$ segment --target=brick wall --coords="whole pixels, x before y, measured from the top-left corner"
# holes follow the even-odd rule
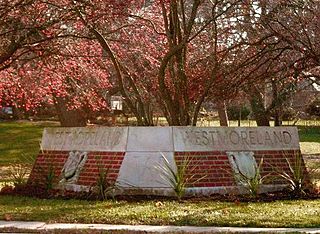
[[[180,167],[186,158],[190,160],[186,175],[190,180],[187,187],[214,187],[235,186],[236,184],[233,175],[232,169],[225,151],[214,151],[210,152],[175,152],[174,156],[177,164]],[[107,181],[111,183],[116,181],[119,174],[120,167],[125,156],[125,152],[88,152],[88,157],[81,172],[78,180],[76,184],[87,186],[95,186],[99,177],[99,170],[104,169],[107,173]],[[39,154],[34,165],[32,172],[29,179],[29,183],[38,184],[46,184],[46,178],[50,172],[54,172],[54,184],[57,184],[61,178],[61,171],[69,155],[69,151],[44,151]],[[271,177],[271,175],[277,175],[276,171],[285,171],[289,173],[289,167],[286,158],[293,164],[295,155],[300,154],[300,150],[291,150],[283,151],[276,150],[272,151],[254,151],[254,156],[258,166],[262,157],[263,163],[261,171],[261,176],[269,175],[270,180],[265,181],[266,184],[283,184],[284,181],[276,177]]]
[[[118,176],[119,170],[123,160],[125,153],[123,152],[88,152],[88,158],[80,175],[78,182],[79,185],[85,185],[90,186],[94,185],[97,181],[99,174],[99,170],[104,170],[107,174],[106,178],[109,183],[115,182]]]
[[[193,177],[189,183],[188,187],[208,187],[227,186],[231,186],[235,185],[234,180],[232,174],[232,170],[227,156],[225,152],[219,151],[215,151],[211,152],[175,152],[175,159],[178,166],[183,164],[184,159],[190,160],[189,166],[187,170],[186,176],[190,178],[194,175],[197,176]]]
[[[285,181],[278,176],[277,176],[280,171],[285,172],[289,174],[291,174],[289,166],[294,166],[295,164],[295,160],[297,156],[301,156],[301,154],[300,150],[284,150],[280,151],[278,150],[272,151],[268,150],[270,151],[255,151],[254,153],[257,164],[259,163],[262,158],[263,158],[263,163],[261,173],[262,176],[269,175],[268,179],[263,183],[270,184],[283,184]],[[302,162],[302,166],[306,173],[306,168],[303,160]]]
[[[67,160],[69,152],[65,151],[43,151],[38,154],[38,155],[29,178],[28,183],[33,184],[38,184],[42,185],[46,183],[47,178],[49,174],[54,173],[54,178],[53,182],[56,183],[59,181],[60,174],[66,160]]]
[[[205,187],[228,186],[235,186],[236,184],[233,175],[231,166],[229,162],[228,157],[224,151],[214,151],[210,152],[175,152],[175,159],[178,165],[182,166],[184,159],[191,160],[185,176],[191,178],[188,187]],[[265,182],[267,184],[283,184],[285,181],[278,176],[276,172],[285,171],[290,174],[289,166],[287,160],[293,165],[295,156],[295,154],[300,154],[300,150],[292,150],[282,151],[277,150],[273,151],[254,151],[254,157],[258,166],[263,157],[263,162],[261,170],[261,176],[268,176]],[[196,176],[192,177],[195,173]]]
[[[118,176],[119,170],[123,160],[125,153],[123,152],[88,152],[88,157],[80,174],[77,184],[80,185],[93,186],[96,184],[99,174],[99,170],[104,169],[107,173],[106,180],[111,183],[115,181]],[[46,178],[50,172],[54,172],[54,184],[57,184],[61,178],[61,172],[66,161],[70,153],[66,151],[44,151],[39,153],[30,176],[29,181],[30,184],[37,184],[44,185],[46,182]]]

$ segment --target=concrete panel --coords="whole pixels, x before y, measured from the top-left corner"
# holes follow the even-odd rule
[[[71,150],[82,151],[99,151],[120,152],[124,152],[126,148],[127,139],[128,131],[128,127],[90,127],[82,128],[78,127],[76,128],[48,128],[44,129],[41,146],[42,150],[73,151]]]
[[[127,152],[133,151],[135,152],[139,151],[140,152],[147,151],[156,152],[160,152],[173,151],[173,147],[172,128],[170,127],[129,127],[128,139]]]
[[[142,188],[169,188],[170,186],[168,182],[161,175],[161,170],[159,169],[159,165],[163,165],[163,157],[165,157],[173,168],[175,168],[174,156],[173,152],[162,152],[164,153],[156,152],[127,152],[122,163],[117,181],[118,184],[123,187]]]
[[[243,151],[266,150],[295,150],[299,149],[299,141],[298,132],[296,127],[254,127],[250,128],[236,127],[218,127],[212,128],[190,127],[173,127],[174,150],[178,152],[189,151],[193,152],[202,151]]]

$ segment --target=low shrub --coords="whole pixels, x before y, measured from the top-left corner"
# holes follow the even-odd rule
[[[164,155],[162,155],[163,163],[163,164],[159,163],[155,168],[159,170],[161,178],[162,178],[167,182],[168,182],[170,186],[173,190],[175,194],[177,199],[180,201],[185,194],[186,188],[187,185],[194,184],[200,181],[205,178],[205,176],[199,177],[201,178],[196,178],[196,174],[192,172],[194,172],[196,168],[196,166],[192,166],[191,163],[192,159],[193,158],[188,155],[186,155],[182,161],[178,163],[174,158],[174,165],[172,165]]]

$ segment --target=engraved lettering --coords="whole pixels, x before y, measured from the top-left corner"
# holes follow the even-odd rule
[[[265,134],[265,143],[267,144],[271,144],[272,146],[273,142],[268,131],[266,131]],[[270,143],[267,143],[268,142]]]
[[[248,142],[248,137],[247,132],[243,131],[240,132],[240,133],[242,141],[242,143],[250,144]]]
[[[209,143],[208,132],[206,131],[202,131],[202,137],[203,139],[202,144],[204,145],[208,145]]]
[[[210,137],[210,139],[213,146],[215,144],[215,140],[214,133],[217,133],[214,131],[209,131]]]
[[[230,142],[233,144],[239,144],[240,138],[239,134],[235,131],[231,131],[229,137]]]
[[[250,130],[249,133],[250,144],[255,145],[257,144],[257,140],[256,142],[257,139],[257,135],[256,132]]]
[[[275,130],[273,133],[275,141],[275,142],[279,142],[282,143],[283,141],[282,135],[281,132],[278,132],[278,134]]]
[[[112,138],[111,145],[109,146],[113,146],[119,144],[120,140],[121,133],[120,132],[116,132],[112,135],[111,140]]]
[[[93,131],[89,132],[90,136],[90,140],[89,145],[92,146],[94,145],[95,140],[96,136],[95,132],[91,132]]]
[[[261,145],[265,144],[265,137],[264,137],[260,134],[257,132],[256,131],[257,135],[257,139],[256,137],[257,141],[257,142],[260,146]]]
[[[89,145],[90,144],[89,140],[90,142],[90,132],[85,132],[85,138],[84,143],[85,145]]]
[[[194,131],[195,137],[195,141],[196,145],[201,145],[200,139],[201,141],[200,134],[201,134],[200,131]]]
[[[223,145],[227,144],[228,137],[226,135],[227,133],[222,134],[220,131],[216,131],[219,143],[219,144]]]
[[[63,132],[61,131],[57,131],[55,137],[55,145],[61,145],[63,143],[63,139],[62,136]]]
[[[292,138],[291,134],[287,131],[283,131],[283,134],[284,144],[290,144],[292,140]]]
[[[72,133],[71,131],[65,131],[65,139],[64,140],[65,144],[73,145],[71,144],[73,144],[73,140]]]
[[[235,150],[250,149],[254,150],[281,149],[290,149],[299,147],[293,134],[296,134],[296,130],[292,130],[289,128],[186,128],[173,137],[178,136],[183,142],[184,147],[187,146],[192,150],[197,150],[198,146],[200,151],[203,150],[207,151],[229,149]],[[113,148],[125,140],[122,128],[116,128],[57,128],[57,129],[46,130],[42,145],[44,149],[62,150],[65,149],[75,150],[79,149],[84,150],[93,150],[96,148],[100,150]]]
[[[76,145],[82,145],[84,141],[84,133],[81,131],[79,131],[77,135],[75,136],[77,136],[76,139]]]
[[[99,145],[104,145],[106,141],[106,132],[103,132],[101,135],[99,142]]]

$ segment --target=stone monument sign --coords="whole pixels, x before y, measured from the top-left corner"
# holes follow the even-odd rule
[[[237,127],[212,127],[208,128],[194,127],[91,127],[89,128],[49,128],[44,130],[42,141],[42,150],[37,159],[35,168],[50,165],[55,165],[57,180],[57,184],[62,183],[74,184],[88,190],[96,185],[100,166],[108,170],[107,179],[114,182],[122,188],[123,193],[135,191],[136,193],[165,195],[172,191],[169,184],[164,182],[155,166],[163,162],[164,156],[174,169],[187,157],[191,159],[194,170],[188,172],[204,179],[188,185],[190,193],[195,194],[199,193],[204,194],[226,191],[226,188],[236,188],[240,185],[233,175],[240,172],[250,177],[254,173],[254,169],[263,157],[264,163],[261,174],[269,173],[274,168],[279,168],[283,170],[288,170],[286,165],[287,159],[300,152],[297,127],[253,127],[249,128]],[[41,178],[40,174],[34,169],[29,180],[32,181]],[[283,184],[277,184],[268,184],[272,189]]]

